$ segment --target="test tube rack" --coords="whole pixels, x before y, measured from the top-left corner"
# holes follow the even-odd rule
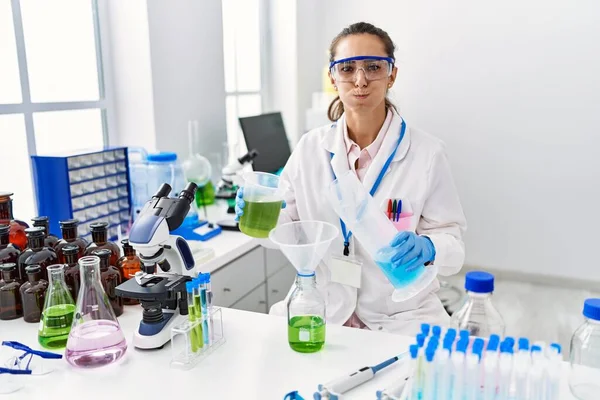
[[[208,315],[194,321],[183,320],[171,329],[171,347],[172,353],[171,364],[171,368],[187,370],[191,369],[225,343],[225,338],[223,328],[221,307],[212,307],[209,311]],[[202,347],[198,346],[198,340],[202,341],[202,337],[205,330],[208,330],[208,343],[202,343]]]
[[[132,200],[130,189],[130,180],[127,147],[106,147],[104,148],[68,153],[31,156],[32,162],[38,214],[48,216],[50,221],[50,231],[55,234],[60,232],[59,221],[73,219],[79,220],[79,235],[90,241],[89,224],[102,221],[109,223],[108,230],[109,240],[114,241],[118,239],[119,229],[126,230],[129,224]]]

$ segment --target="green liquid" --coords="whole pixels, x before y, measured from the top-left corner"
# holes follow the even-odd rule
[[[54,306],[48,307],[43,313],[40,320],[40,327],[38,333],[38,341],[44,348],[52,349],[65,348],[73,320],[73,316],[75,309],[75,305],[71,304],[61,304]]]
[[[197,207],[201,207],[205,205],[209,205],[214,204],[215,200],[215,188],[210,180],[205,186],[198,188],[196,192],[195,199]]]
[[[280,212],[281,211],[282,201],[260,202],[254,202],[245,200],[245,206],[243,210],[243,215],[241,216],[239,226],[241,231],[247,235],[258,238],[266,238],[271,230],[276,227]]]
[[[310,353],[319,351],[324,346],[326,329],[326,323],[321,317],[307,315],[309,316],[297,316],[292,318],[288,324],[288,339],[290,347],[297,352],[306,353]]]

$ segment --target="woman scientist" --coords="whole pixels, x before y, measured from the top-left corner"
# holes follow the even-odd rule
[[[465,252],[462,236],[466,228],[466,222],[442,142],[429,134],[407,126],[392,103],[386,97],[397,76],[394,54],[395,46],[386,32],[368,23],[360,22],[349,26],[334,38],[330,47],[330,79],[339,95],[329,107],[328,116],[335,123],[311,131],[302,136],[280,176],[291,186],[278,223],[302,220],[321,220],[340,226],[340,220],[328,202],[326,192],[334,178],[352,169],[368,191],[375,188],[374,199],[386,213],[389,198],[402,200],[402,209],[410,211],[402,222],[408,229],[399,233],[391,243],[396,251],[392,264],[400,271],[407,262],[416,258],[420,265],[437,265],[440,276],[456,274],[462,266]],[[344,270],[340,263],[326,260],[316,269],[318,288],[325,297],[328,323],[396,333],[414,334],[423,322],[448,325],[449,317],[435,293],[440,288],[437,279],[426,289],[412,299],[402,302],[392,302],[393,286],[368,254],[348,234],[332,244],[330,251],[340,259],[350,254],[363,265]],[[282,301],[272,307],[271,314],[285,315],[286,305]],[[341,274],[358,274],[358,279],[343,279],[344,284],[329,278]],[[236,212],[239,219],[244,205],[241,189],[238,194]],[[338,269],[334,275],[330,273],[333,267]]]

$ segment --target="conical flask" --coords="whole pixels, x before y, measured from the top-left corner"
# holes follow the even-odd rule
[[[65,356],[68,362],[75,367],[93,368],[110,364],[120,359],[126,352],[127,344],[117,319],[112,308],[108,297],[102,287],[100,269],[100,259],[96,256],[85,256],[78,261],[80,267],[81,285],[77,300],[76,308],[71,331],[68,338]]]
[[[64,265],[59,264],[47,266],[47,273],[49,280],[49,286],[47,290],[44,304],[44,308],[40,319],[40,323],[38,333],[38,341],[44,347],[50,349],[64,348],[71,328],[75,307],[73,299],[65,282],[64,271]]]

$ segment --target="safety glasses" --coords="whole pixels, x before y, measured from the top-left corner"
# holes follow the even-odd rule
[[[394,59],[389,57],[373,56],[356,56],[337,60],[330,63],[330,71],[332,75],[337,82],[354,82],[358,71],[362,70],[367,80],[371,81],[383,79],[391,76],[394,64]]]
[[[61,359],[63,355],[54,353],[36,350],[16,341],[2,341],[0,349],[0,394],[11,393],[17,391],[23,387],[24,381],[20,377],[24,375],[45,375],[55,370],[57,364],[49,360]]]

